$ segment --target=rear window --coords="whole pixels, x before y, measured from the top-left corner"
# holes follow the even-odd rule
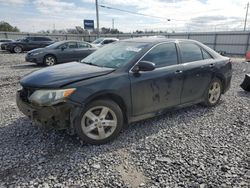
[[[78,48],[89,48],[92,47],[88,44],[83,42],[79,42],[78,44]]]
[[[104,40],[103,44],[108,44],[114,42],[114,40]]]
[[[181,53],[182,63],[191,62],[196,61],[203,60],[203,57],[202,52],[200,47],[193,43],[179,43],[179,45]]]
[[[202,48],[203,59],[213,59],[213,57],[207,52],[203,49]]]

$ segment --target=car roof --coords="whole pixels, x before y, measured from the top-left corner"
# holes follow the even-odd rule
[[[178,41],[179,42],[185,41],[194,42],[198,42],[193,40],[187,39],[178,39],[174,38],[158,37],[139,37],[137,38],[132,38],[123,40],[121,41],[131,42],[135,42],[150,43],[154,43],[169,42],[174,42]]]
[[[57,41],[60,42],[83,42],[87,43],[89,42],[77,40],[63,40],[61,41]]]
[[[152,45],[152,46],[160,43],[169,42],[190,42],[198,44],[200,46],[208,51],[214,57],[220,57],[220,55],[212,49],[209,47],[195,40],[187,39],[179,39],[163,37],[137,37],[139,38],[134,38],[122,40],[122,41],[129,42],[146,43]]]
[[[55,43],[62,44],[63,44],[67,42],[83,42],[88,44],[91,45],[90,43],[85,41],[82,41],[78,40],[80,41],[76,40],[61,40],[63,41],[58,41]]]
[[[105,37],[101,37],[96,39],[109,40],[120,40],[117,38]]]
[[[23,38],[41,38],[39,37],[44,38],[51,38],[48,36],[27,36]]]

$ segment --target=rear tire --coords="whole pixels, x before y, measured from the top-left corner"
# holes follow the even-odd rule
[[[119,106],[114,102],[110,100],[98,100],[92,102],[83,109],[80,115],[76,119],[74,126],[76,132],[81,139],[88,143],[96,145],[104,144],[109,142],[116,138],[119,134],[122,129],[124,120],[122,111]]]
[[[222,92],[222,83],[220,79],[216,78],[214,78],[210,83],[207,89],[206,90],[204,98],[204,102],[202,104],[205,106],[210,107],[214,106],[218,104],[220,100]]]
[[[48,66],[52,66],[56,64],[57,62],[56,58],[54,57],[56,56],[50,55],[46,55],[44,58],[44,62],[43,60],[44,65]]]

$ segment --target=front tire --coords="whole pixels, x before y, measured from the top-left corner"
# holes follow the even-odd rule
[[[74,125],[76,132],[82,140],[86,141],[88,143],[96,145],[104,144],[116,138],[119,134],[123,126],[123,114],[118,104],[110,100],[98,100],[92,102],[83,110],[81,114],[76,120]]]
[[[13,48],[13,52],[16,53],[21,53],[23,50],[21,46],[16,46]]]
[[[55,57],[51,55],[48,55],[44,57],[44,65],[48,66],[52,66],[56,64],[57,62]]]
[[[220,100],[222,92],[222,83],[220,79],[216,78],[214,78],[210,83],[206,91],[203,104],[205,106],[211,107],[217,105]]]

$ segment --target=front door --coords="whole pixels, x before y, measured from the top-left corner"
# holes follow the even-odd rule
[[[76,53],[76,51],[78,47],[77,42],[68,42],[66,43],[61,45],[58,49],[57,57],[59,62],[68,62],[77,60]]]
[[[174,106],[180,104],[180,98],[182,87],[183,78],[182,73],[183,69],[183,65],[179,64],[178,63],[177,53],[175,43],[164,43],[158,45],[153,48],[143,57],[141,61],[149,61],[155,63],[156,69],[152,71],[135,73],[130,72],[131,88],[132,105],[133,111],[133,115],[135,116],[158,111],[168,107]]]

